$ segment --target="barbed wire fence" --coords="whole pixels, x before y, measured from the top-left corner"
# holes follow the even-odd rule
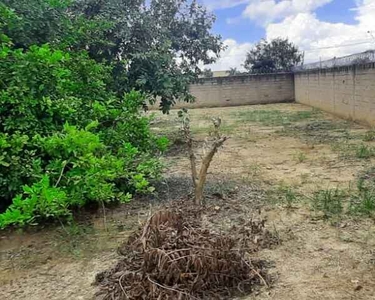
[[[360,64],[375,63],[375,50],[369,50],[367,51],[350,55],[341,57],[335,57],[332,59],[307,64],[293,67],[293,71],[295,72],[308,70],[321,69],[325,69],[337,67],[356,65]]]

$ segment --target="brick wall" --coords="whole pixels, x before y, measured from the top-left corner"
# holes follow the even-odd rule
[[[197,100],[193,103],[178,102],[173,108],[180,108],[185,107],[190,108],[213,107],[238,106],[242,105],[259,104],[287,102],[294,101],[294,85],[293,74],[289,73],[281,73],[277,74],[243,75],[227,77],[209,78],[202,78],[190,86],[190,91]],[[157,108],[158,104],[153,107]]]
[[[295,96],[297,102],[313,106],[345,118],[352,120],[366,123],[375,126],[375,63],[358,65],[335,68],[324,70],[313,70],[295,73]]]

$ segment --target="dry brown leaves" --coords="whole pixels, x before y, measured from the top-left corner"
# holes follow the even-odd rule
[[[193,207],[178,208],[174,207],[159,211],[149,218],[145,225],[128,240],[118,251],[125,257],[114,268],[97,275],[96,283],[100,288],[96,299],[111,300],[134,299],[228,299],[234,295],[250,293],[254,285],[267,285],[264,270],[261,262],[251,261],[246,258],[248,253],[256,252],[256,239],[264,229],[264,223],[260,222],[234,229],[228,234],[217,234],[202,228],[199,220],[200,210]]]

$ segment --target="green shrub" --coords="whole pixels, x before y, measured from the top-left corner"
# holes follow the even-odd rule
[[[114,98],[112,94],[106,90],[106,84],[109,79],[110,69],[106,66],[99,64],[92,60],[83,52],[71,54],[58,50],[53,50],[47,45],[39,46],[33,46],[27,51],[12,48],[3,43],[3,57],[0,64],[0,113],[2,117],[0,121],[0,131],[12,134],[16,132],[26,133],[30,136],[37,134],[48,134],[56,130],[60,130],[65,122],[84,126],[96,117],[94,103],[105,105]]]
[[[10,156],[17,159],[28,159],[37,158],[32,165],[19,164],[19,172],[24,171],[25,177],[20,176],[24,173],[15,173],[9,162],[2,157],[1,166],[9,168],[10,172],[17,180],[14,184],[14,190],[18,191],[22,187],[23,192],[15,197],[12,204],[0,218],[0,228],[6,227],[11,224],[18,225],[37,224],[40,220],[70,216],[70,209],[79,206],[83,206],[89,202],[106,202],[115,201],[126,202],[131,199],[133,193],[148,193],[154,191],[150,182],[159,178],[162,166],[159,160],[148,151],[142,151],[128,143],[123,143],[122,147],[112,148],[104,144],[99,133],[90,132],[97,130],[98,122],[93,122],[84,129],[79,129],[75,126],[65,124],[63,130],[48,136],[37,135],[31,140],[24,136],[18,136],[12,139],[13,145],[18,144],[19,148],[13,147],[3,138],[1,144],[2,148],[11,150]],[[38,149],[26,156],[23,147],[29,144]],[[162,139],[156,143],[165,146],[166,140]],[[22,184],[27,181],[34,182],[31,186]],[[38,177],[43,179],[37,183]]]
[[[0,209],[5,207],[10,203],[12,198],[20,191],[22,190],[22,185],[26,184],[30,184],[40,179],[42,173],[41,164],[41,160],[37,152],[37,148],[32,145],[29,136],[24,134],[16,133],[10,135],[6,133],[0,133]]]
[[[23,1],[6,1],[0,5],[0,207],[0,227],[34,224],[50,219],[59,219],[70,217],[73,209],[91,202],[105,203],[112,201],[128,202],[135,193],[149,193],[153,191],[152,183],[160,177],[162,166],[158,158],[170,142],[165,138],[156,138],[149,128],[150,118],[144,114],[144,104],[150,96],[134,90],[127,83],[127,71],[121,74],[122,89],[128,93],[120,96],[118,90],[113,90],[117,65],[113,65],[110,60],[93,59],[93,52],[108,44],[104,33],[112,26],[106,20],[88,19],[81,14],[73,15],[69,0],[52,0]]]
[[[3,37],[0,52],[1,59],[0,68],[0,210],[8,208],[0,217],[0,227],[33,224],[49,219],[70,217],[73,207],[83,206],[89,202],[129,201],[134,193],[148,193],[153,191],[152,182],[159,178],[162,167],[157,156],[168,147],[168,139],[155,137],[149,127],[150,118],[144,115],[143,106],[146,96],[139,92],[132,91],[120,97],[116,96],[107,88],[111,81],[111,66],[98,63],[88,57],[85,52],[68,53],[60,50],[53,50],[49,45],[31,46],[29,50],[13,49],[10,41]]]
[[[160,174],[161,169],[161,165],[158,159],[153,158],[147,153],[143,153],[129,143],[124,143],[123,146],[116,151],[108,151],[105,145],[100,139],[99,135],[89,132],[87,128],[93,129],[95,125],[89,126],[84,130],[80,130],[75,127],[65,124],[63,133],[58,133],[50,137],[40,139],[41,146],[49,156],[51,162],[45,167],[49,174],[61,185],[66,187],[66,191],[70,195],[72,204],[83,205],[88,201],[101,201],[108,202],[116,199],[122,201],[127,201],[131,197],[130,193],[139,192],[148,192],[152,191],[149,181],[157,179]],[[124,197],[123,191],[127,191]]]
[[[90,132],[86,129],[80,129],[66,124],[63,131],[48,137],[36,137],[33,141],[39,144],[43,153],[49,156],[45,170],[48,175],[43,175],[41,180],[30,186],[24,185],[22,194],[17,195],[10,206],[4,214],[0,215],[0,229],[12,224],[17,225],[36,224],[42,220],[71,216],[70,209],[77,206],[83,206],[89,202],[106,202],[115,201],[126,202],[130,200],[133,192],[145,193],[154,191],[149,180],[157,179],[160,174],[161,168],[160,162],[146,154],[141,154],[139,150],[126,142],[114,156],[100,140],[99,135]],[[92,125],[91,130],[96,126]]]
[[[11,206],[6,211],[6,212],[0,215],[0,228],[3,228],[9,225],[27,225],[34,224],[39,219],[46,219],[64,217],[70,217],[71,213],[68,208],[69,204],[67,194],[59,188],[50,185],[50,178],[45,174],[40,181],[31,186],[23,185],[23,193],[15,197]]]

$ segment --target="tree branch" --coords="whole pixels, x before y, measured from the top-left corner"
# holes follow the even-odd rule
[[[179,112],[179,116],[182,120],[182,127],[181,129],[184,135],[188,148],[189,157],[191,168],[192,175],[192,179],[195,191],[195,198],[194,200],[197,205],[201,205],[203,198],[203,191],[206,180],[208,169],[212,161],[214,156],[227,139],[227,137],[221,137],[220,133],[221,119],[219,118],[212,118],[214,128],[210,135],[213,136],[213,141],[209,150],[204,156],[202,160],[200,170],[198,175],[196,160],[196,156],[194,152],[193,145],[193,140],[191,136],[190,125],[190,119],[187,111],[183,111]]]
[[[203,195],[203,189],[206,181],[207,173],[209,167],[212,161],[214,156],[217,152],[218,150],[223,144],[227,139],[227,137],[222,137],[219,139],[214,141],[211,147],[211,148],[205,156],[202,161],[198,179],[198,182],[196,186],[195,195],[195,203],[199,205],[202,203]]]
[[[192,174],[192,179],[194,187],[198,186],[197,185],[198,179],[198,174],[196,164],[196,158],[195,154],[193,150],[193,141],[191,137],[190,137],[187,142],[189,155],[190,162]]]

